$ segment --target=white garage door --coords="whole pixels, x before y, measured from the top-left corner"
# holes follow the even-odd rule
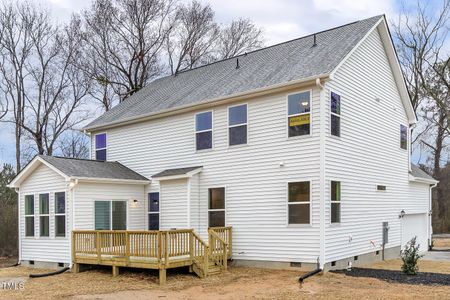
[[[427,251],[428,246],[427,227],[427,214],[412,214],[403,216],[402,249],[403,249],[407,242],[417,235],[417,241],[420,245],[419,251]]]

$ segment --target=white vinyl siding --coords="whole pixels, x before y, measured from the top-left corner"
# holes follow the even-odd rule
[[[180,229],[189,228],[189,220],[188,213],[189,215],[188,198],[188,179],[180,179],[178,180],[166,180],[160,182],[160,210],[161,214],[160,219],[160,229],[165,230],[175,228]]]
[[[346,212],[341,216],[341,224],[337,226],[328,225],[326,229],[326,258],[328,262],[374,251],[380,249],[382,241],[382,222],[389,222],[389,242],[386,248],[400,246],[400,221],[398,215],[403,208],[407,212],[426,212],[428,203],[428,196],[411,198],[410,188],[416,188],[422,193],[426,193],[429,187],[425,184],[413,184],[408,182],[408,172],[409,168],[408,153],[399,147],[399,124],[406,124],[408,121],[378,31],[375,29],[338,71],[332,81],[326,83],[326,94],[329,98],[331,90],[338,93],[345,102],[345,118],[341,118],[341,139],[327,138],[326,145],[326,176],[329,181],[338,178],[345,186],[341,193],[342,200],[341,209]],[[387,185],[387,191],[377,191],[377,185]],[[330,220],[330,207],[328,203],[326,220]],[[327,184],[326,199],[330,199],[330,188]]]
[[[20,238],[21,242],[20,257],[21,260],[31,260],[49,262],[53,262],[70,263],[70,241],[69,237],[56,237],[55,230],[55,207],[54,194],[57,192],[66,192],[66,228],[70,231],[71,221],[70,217],[71,213],[71,199],[68,195],[67,184],[63,177],[44,165],[40,165],[21,185],[20,190],[20,206],[19,204],[20,215],[23,216],[25,211],[25,195],[34,195],[34,210],[35,214],[34,221],[34,237],[25,237],[25,218],[21,216],[19,225],[20,227]],[[39,198],[39,194],[46,194],[49,193],[49,213],[44,215],[49,215],[49,237],[40,237]]]
[[[233,255],[235,259],[308,262],[315,263],[319,252],[319,151],[319,140],[318,135],[320,124],[311,125],[311,134],[304,138],[287,138],[287,92],[245,100],[248,111],[248,137],[251,137],[251,143],[244,147],[228,147],[228,105],[214,106],[214,151],[195,151],[195,112],[189,112],[135,124],[108,129],[108,160],[118,161],[148,178],[157,173],[167,169],[194,166],[203,166],[203,171],[199,175],[198,192],[194,192],[195,183],[191,184],[191,227],[199,223],[202,237],[206,238],[206,228],[208,221],[208,188],[225,186],[227,191],[226,208],[226,224],[232,226],[235,234],[233,242]],[[311,225],[301,229],[287,226],[286,185],[290,181],[311,181]],[[165,182],[153,181],[145,193],[161,191],[161,228],[184,227],[188,223],[184,215],[164,216],[166,199]],[[311,120],[318,120],[319,92],[315,87],[300,88],[298,91],[311,90]],[[187,208],[187,203],[179,197],[186,195],[187,183],[171,189],[178,195],[178,200],[169,195],[170,199],[179,203],[184,212]],[[264,241],[254,238],[262,234],[266,237]],[[198,194],[198,200],[194,198],[194,193]],[[245,104],[237,102],[233,105]]]

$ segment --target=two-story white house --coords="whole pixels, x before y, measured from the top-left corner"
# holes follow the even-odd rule
[[[70,235],[72,230],[159,230],[191,228],[206,240],[208,227],[233,226],[233,259],[236,264],[273,267],[312,267],[318,262],[322,268],[336,268],[366,261],[398,256],[401,246],[416,235],[422,250],[426,252],[431,236],[431,189],[437,182],[410,162],[410,133],[417,120],[405,84],[386,21],[384,16],[377,16],[196,68],[156,80],[85,127],[92,140],[91,160],[38,156],[10,183],[19,194],[20,242],[20,261],[24,264],[53,264],[68,265],[72,264]]]

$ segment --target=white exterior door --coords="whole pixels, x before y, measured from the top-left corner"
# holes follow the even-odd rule
[[[428,250],[427,221],[428,216],[425,212],[424,214],[412,214],[408,215],[408,214],[404,216],[402,222],[403,222],[402,227],[402,249],[405,247],[406,243],[410,240],[415,236],[417,236],[416,243],[420,244],[419,250],[422,252]]]

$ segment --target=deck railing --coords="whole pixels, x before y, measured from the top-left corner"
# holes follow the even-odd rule
[[[185,266],[195,267],[194,271],[202,277],[207,276],[210,267],[215,265],[227,270],[227,260],[231,258],[232,244],[232,231],[231,227],[208,228],[208,244],[191,229],[159,231],[91,230],[76,230],[72,232],[72,256],[74,264],[78,267],[79,264],[97,264],[113,266],[113,273],[117,274],[118,267],[125,266],[142,268],[159,269],[163,271],[164,276],[159,278],[165,280],[165,270],[169,268]]]

